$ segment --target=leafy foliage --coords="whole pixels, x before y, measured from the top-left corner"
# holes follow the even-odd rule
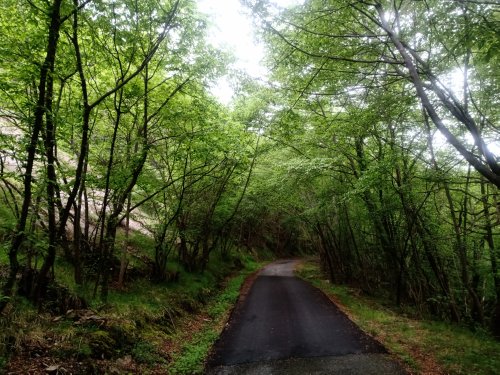
[[[0,5],[0,26],[3,32],[0,56],[0,311],[11,313],[22,310],[25,297],[41,309],[63,312],[89,305],[99,309],[111,305],[129,312],[138,306],[144,319],[171,325],[176,311],[157,299],[173,296],[162,289],[171,283],[191,294],[184,308],[194,310],[207,301],[217,280],[239,266],[246,255],[261,253],[284,256],[318,253],[331,281],[353,284],[369,294],[381,294],[400,306],[413,305],[421,314],[492,329],[497,336],[500,332],[499,209],[500,165],[494,152],[498,137],[498,7],[490,1],[330,1],[310,0],[281,11],[266,0],[244,1],[253,11],[268,47],[268,62],[273,69],[268,83],[241,77],[232,107],[221,106],[207,88],[225,73],[230,56],[212,47],[205,37],[207,19],[197,11],[195,1],[162,0],[28,1],[4,0]],[[217,333],[210,329],[199,337],[199,344],[187,349],[182,371],[200,371],[200,361]],[[136,359],[149,364],[158,359],[146,340],[134,349]],[[228,308],[235,294],[228,294],[211,307],[213,317]],[[93,350],[87,341],[82,357]]]

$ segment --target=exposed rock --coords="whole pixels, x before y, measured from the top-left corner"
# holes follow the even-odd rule
[[[60,368],[60,365],[53,365],[48,367],[44,370],[49,374],[57,373]]]
[[[126,356],[122,358],[120,358],[116,361],[116,365],[120,368],[123,369],[127,369],[131,367],[133,363],[132,357],[129,355]]]

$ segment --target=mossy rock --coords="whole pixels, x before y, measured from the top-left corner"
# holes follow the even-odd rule
[[[133,346],[137,339],[137,329],[136,325],[134,321],[126,320],[118,320],[110,323],[107,328],[106,328],[110,335],[115,341],[120,349]]]
[[[110,333],[102,330],[98,330],[89,334],[89,340],[88,344],[92,352],[92,358],[110,358],[114,356],[116,349],[116,341],[111,337]]]

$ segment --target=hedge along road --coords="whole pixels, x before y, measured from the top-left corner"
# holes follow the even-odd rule
[[[235,309],[227,326],[214,346],[206,368],[207,374],[361,374],[365,375],[376,374],[398,375],[406,372],[387,353],[384,347],[363,332],[350,320],[319,290],[302,280],[294,276],[293,271],[298,261],[287,260],[273,263],[264,268],[258,275],[247,296]]]

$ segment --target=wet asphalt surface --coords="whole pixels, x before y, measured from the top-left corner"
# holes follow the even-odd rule
[[[237,305],[227,326],[214,346],[206,368],[206,374],[382,374],[393,375],[406,374],[397,363],[391,360],[384,347],[363,332],[351,321],[319,290],[292,274],[297,261],[288,260],[273,263],[264,268],[256,278],[245,300]]]

